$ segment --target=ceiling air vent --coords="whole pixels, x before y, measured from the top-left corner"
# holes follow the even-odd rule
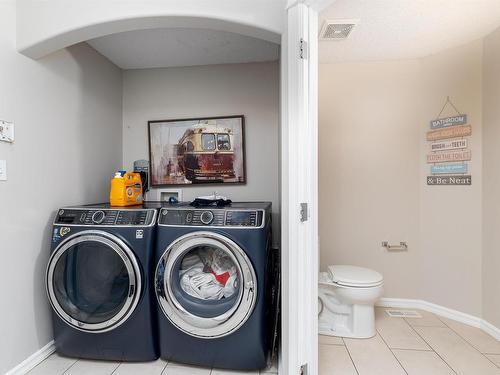
[[[325,21],[320,34],[320,40],[342,40],[347,39],[358,22],[358,20],[348,19],[341,19],[337,20],[329,20]]]

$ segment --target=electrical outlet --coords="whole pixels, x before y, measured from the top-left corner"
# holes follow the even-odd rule
[[[7,179],[7,173],[6,160],[0,160],[0,181],[6,181]]]
[[[9,122],[1,120],[0,121],[0,141],[8,142],[10,143],[14,142],[14,123]]]

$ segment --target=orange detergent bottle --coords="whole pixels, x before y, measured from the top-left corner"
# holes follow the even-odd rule
[[[111,181],[110,198],[110,202],[111,206],[128,206],[141,204],[143,203],[142,186],[141,178],[139,173],[128,173],[125,171],[119,171]]]

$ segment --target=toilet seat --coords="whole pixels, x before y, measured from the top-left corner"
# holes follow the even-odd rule
[[[338,285],[348,287],[361,287],[366,288],[379,286],[383,284],[383,276],[376,271],[367,268],[347,265],[332,265],[328,267],[328,275],[331,282]]]

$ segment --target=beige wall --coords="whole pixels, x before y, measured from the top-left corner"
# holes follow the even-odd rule
[[[52,340],[50,313],[45,291],[44,274],[49,254],[53,215],[58,207],[64,205],[105,201],[109,190],[109,178],[122,162],[122,144],[121,71],[86,45],[78,45],[58,52],[36,62],[17,53],[15,47],[15,1],[0,1],[0,88],[0,119],[15,121],[16,138],[14,144],[0,143],[0,159],[7,159],[8,181],[0,181],[0,249],[2,253],[0,279],[0,317],[0,373],[4,373],[25,359]]]
[[[320,145],[320,231],[321,265],[323,269],[329,264],[353,264],[374,268],[385,274],[385,297],[422,299],[475,315],[481,315],[481,81],[482,43],[480,41],[424,59],[386,62],[331,64],[320,65],[319,139]],[[470,166],[474,184],[470,187],[427,187],[425,176],[430,172],[425,158],[428,147],[425,137],[431,119],[436,117],[448,94],[460,110],[467,113],[473,126],[472,146],[473,160]],[[388,253],[379,246],[384,239],[394,243],[406,240],[410,247],[408,252]]]
[[[483,167],[484,173],[483,196],[483,319],[500,328],[500,165],[500,39],[500,28],[484,40],[483,103],[483,152],[484,156]]]
[[[245,138],[247,183],[243,185],[216,185],[190,186],[182,188],[184,200],[191,200],[200,195],[210,194],[215,191],[229,197],[234,201],[252,201],[261,200],[272,201],[274,216],[273,221],[274,227],[273,237],[276,245],[279,240],[279,185],[278,133],[279,127],[279,64],[275,62],[262,63],[236,64],[157,69],[131,70],[124,71],[123,113],[123,158],[125,168],[131,168],[135,159],[148,159],[147,124],[149,120],[175,119],[244,114],[245,118]]]
[[[472,162],[468,164],[473,183],[471,187],[449,186],[426,186],[425,179],[430,167],[425,165],[425,155],[428,148],[427,142],[423,141],[421,151],[421,176],[420,180],[421,196],[420,218],[421,222],[420,247],[420,279],[423,299],[477,316],[481,316],[482,230],[482,149],[482,40],[477,42],[436,55],[422,60],[423,74],[421,78],[423,83],[422,99],[421,140],[425,140],[425,133],[429,128],[428,121],[438,114],[445,98],[448,94],[460,111],[467,113],[473,132],[469,147],[472,152]],[[454,114],[452,109],[448,114]]]

